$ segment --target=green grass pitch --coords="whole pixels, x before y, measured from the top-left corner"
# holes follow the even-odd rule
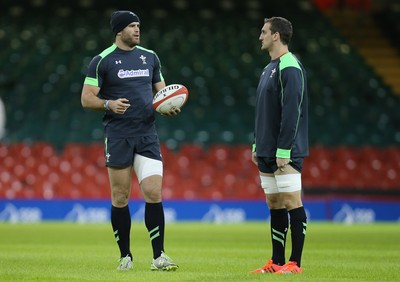
[[[132,224],[131,245],[134,257],[134,269],[130,271],[116,271],[119,253],[109,224],[81,224],[54,222],[35,224],[16,224],[0,223],[0,281],[164,281],[352,281],[400,281],[399,267],[400,255],[400,223],[384,223],[347,225],[331,223],[309,222],[302,262],[303,274],[295,275],[247,274],[249,271],[262,266],[271,255],[269,228],[269,224],[265,222],[252,222],[240,224],[213,224],[189,222],[166,224],[166,252],[181,267],[175,272],[153,272],[149,270],[152,252],[147,232],[143,223]],[[290,236],[287,248],[287,259],[290,255]]]

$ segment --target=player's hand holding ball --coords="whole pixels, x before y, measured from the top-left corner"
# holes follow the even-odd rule
[[[180,113],[181,111],[181,109],[179,108],[170,108],[172,109],[168,112],[162,114],[162,115],[173,116],[174,116]]]
[[[159,114],[170,116],[174,116],[181,112],[181,108],[186,102],[188,98],[189,93],[186,87],[180,84],[172,84],[165,87],[156,93],[153,99],[153,107]]]

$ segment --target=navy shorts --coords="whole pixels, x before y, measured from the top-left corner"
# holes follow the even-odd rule
[[[267,173],[273,173],[278,170],[275,157],[257,157],[258,167],[260,172]],[[291,158],[289,164],[290,165],[296,170],[300,173],[302,172],[303,160],[305,158],[300,157],[298,158]]]
[[[162,161],[160,146],[158,136],[154,135],[148,136],[143,136],[132,138],[105,138],[105,158],[107,167],[112,167],[123,168],[133,165],[135,153],[139,155],[153,159]]]

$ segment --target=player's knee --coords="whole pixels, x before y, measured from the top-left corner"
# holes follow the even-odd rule
[[[156,191],[152,190],[153,191],[147,191],[143,190],[143,196],[146,202],[151,203],[157,203],[162,201],[162,197],[161,192]]]
[[[143,196],[147,202],[153,203],[160,202],[162,198],[162,177],[158,175],[154,175],[146,178],[140,183],[141,191],[142,189]]]
[[[302,206],[303,205],[302,203],[300,191],[296,193],[289,193],[281,194],[281,200],[285,208],[286,208],[289,210],[297,208]]]
[[[279,193],[274,193],[276,194],[266,194],[266,198],[267,204],[270,209],[280,209],[286,207],[284,206]]]
[[[112,204],[116,207],[123,207],[127,205],[129,200],[129,192],[116,189],[112,189]]]

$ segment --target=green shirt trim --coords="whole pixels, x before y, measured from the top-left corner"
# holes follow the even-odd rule
[[[278,148],[276,153],[276,157],[279,158],[291,159],[290,158],[291,152],[290,148],[289,150],[285,149],[280,149]]]
[[[98,80],[94,78],[86,77],[84,81],[84,84],[90,85],[98,87]]]
[[[288,52],[280,58],[280,69],[281,71],[286,68],[289,67],[293,67],[301,70],[299,63],[291,52]]]

